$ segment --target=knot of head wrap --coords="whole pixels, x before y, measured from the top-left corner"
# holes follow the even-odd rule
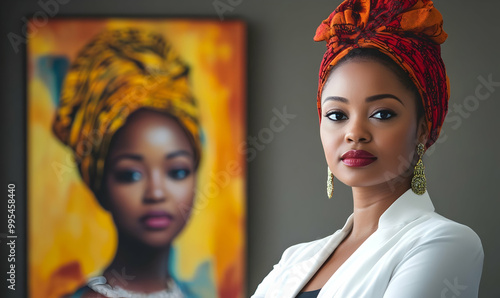
[[[201,149],[198,110],[188,84],[188,66],[183,63],[178,55],[160,34],[131,28],[112,30],[106,30],[97,35],[78,55],[66,75],[52,128],[57,138],[72,149],[83,180],[95,194],[100,190],[104,169],[104,165],[111,140],[116,131],[125,124],[127,117],[138,109],[145,108],[165,113],[175,118],[186,131],[192,142],[197,166],[201,156]]]
[[[395,61],[410,77],[420,93],[425,113],[429,134],[426,148],[432,145],[437,139],[448,109],[448,102],[450,94],[449,81],[441,55],[440,44],[446,40],[447,36],[442,27],[443,21],[440,12],[433,6],[433,2],[428,0],[407,0],[403,1],[385,0],[345,0],[320,25],[317,29],[314,41],[327,41],[327,48],[320,67],[317,103],[319,117],[321,122],[321,92],[332,67],[353,49],[358,48],[375,48]]]

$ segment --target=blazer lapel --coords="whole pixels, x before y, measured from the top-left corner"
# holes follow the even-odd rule
[[[283,277],[276,285],[275,289],[282,289],[281,294],[271,290],[271,295],[266,295],[266,297],[296,297],[300,291],[314,275],[324,263],[345,237],[351,229],[353,216],[351,215],[342,229],[335,232],[326,243],[322,244],[316,249],[310,252],[311,257],[301,262],[296,263],[283,273]]]

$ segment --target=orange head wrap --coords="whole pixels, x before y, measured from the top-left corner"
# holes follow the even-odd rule
[[[375,48],[392,59],[408,74],[420,93],[425,113],[429,134],[426,147],[431,146],[437,139],[447,112],[450,93],[449,82],[441,56],[440,45],[446,40],[447,35],[442,28],[442,17],[430,0],[371,0],[344,0],[317,29],[314,41],[327,41],[327,50],[323,58],[320,68],[317,101],[318,112],[321,120],[321,92],[331,69],[343,57],[353,49],[358,48]]]
[[[104,164],[112,137],[119,128],[125,124],[127,117],[140,108],[146,108],[162,112],[174,117],[187,132],[192,141],[197,165],[201,155],[201,149],[197,108],[188,84],[188,68],[161,35],[156,33],[128,28],[129,29],[107,30],[101,33],[81,51],[71,66],[63,84],[59,106],[53,122],[53,132],[63,143],[73,149],[82,179],[95,194],[99,191],[104,169]]]

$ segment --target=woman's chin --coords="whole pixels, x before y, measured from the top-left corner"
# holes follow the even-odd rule
[[[159,249],[168,248],[171,244],[173,239],[172,238],[163,236],[164,237],[156,237],[152,236],[154,237],[148,237],[141,239],[144,245],[153,249]]]
[[[162,234],[164,235],[153,235],[149,234],[142,233],[144,234],[129,238],[129,240],[122,243],[126,246],[133,246],[140,250],[141,249],[148,249],[159,250],[168,248],[171,244],[173,239],[168,235]]]
[[[358,176],[356,177],[336,177],[339,181],[348,186],[352,188],[373,187],[379,186],[390,182],[380,178],[385,178],[383,177],[362,177]]]

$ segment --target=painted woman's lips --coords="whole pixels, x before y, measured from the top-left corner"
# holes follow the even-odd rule
[[[171,224],[173,217],[172,215],[164,211],[151,211],[146,214],[140,218],[140,221],[144,224],[147,229],[156,230],[161,230],[166,228]]]
[[[347,166],[352,167],[361,167],[369,165],[377,159],[374,155],[366,151],[362,150],[350,150],[343,154],[341,157],[342,162]]]

